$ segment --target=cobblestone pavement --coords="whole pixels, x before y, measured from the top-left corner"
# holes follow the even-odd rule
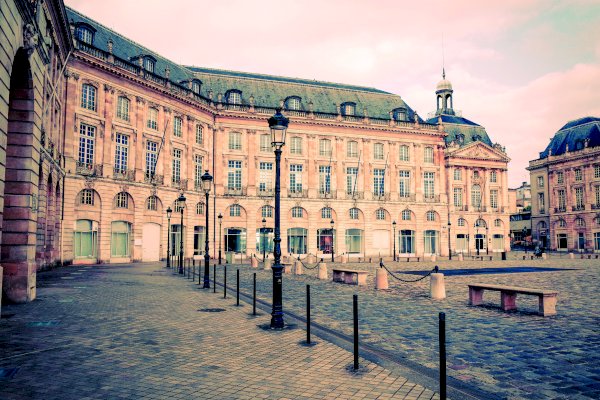
[[[375,264],[346,264],[353,269],[369,271],[368,287],[359,287],[316,280],[316,270],[305,270],[302,276],[284,275],[284,309],[301,315],[305,314],[305,284],[311,284],[312,318],[319,324],[352,335],[352,294],[359,293],[361,341],[432,369],[437,366],[437,316],[440,311],[446,312],[448,339],[449,375],[470,385],[506,398],[549,399],[600,399],[600,319],[597,314],[600,303],[600,260],[576,259],[554,256],[547,260],[522,260],[521,253],[511,253],[507,261],[486,261],[392,262],[385,263],[393,271],[431,270],[435,264],[443,270],[517,267],[522,266],[572,269],[543,272],[509,273],[477,275],[445,276],[447,299],[441,302],[429,299],[429,278],[417,283],[401,283],[389,277],[390,291],[374,291]],[[484,295],[485,305],[477,307],[468,306],[468,283],[490,283],[558,290],[557,317],[537,316],[537,297],[519,296],[517,300],[518,311],[506,313],[500,310],[500,293],[490,292]],[[242,292],[251,293],[252,272],[256,272],[258,298],[271,301],[271,272],[244,266],[230,265],[228,286],[235,286],[234,277],[236,267],[241,269]],[[400,274],[403,279],[416,279],[418,275]],[[218,271],[217,280],[222,282],[222,271]]]
[[[135,264],[127,266],[74,266],[38,274],[38,299],[29,304],[5,306],[2,310],[4,318],[0,322],[0,399],[348,399],[435,399],[440,397],[421,385],[412,383],[395,372],[363,359],[357,372],[350,371],[353,354],[323,339],[314,347],[301,346],[306,333],[298,327],[275,332],[260,328],[270,321],[268,312],[251,318],[249,304],[235,307],[235,300],[216,295],[178,277],[156,264]],[[260,278],[267,278],[266,271]],[[339,288],[324,286],[331,290]]]

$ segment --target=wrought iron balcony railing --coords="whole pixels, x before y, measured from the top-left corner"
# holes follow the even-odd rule
[[[77,162],[76,167],[76,174],[85,176],[98,177],[103,177],[103,165],[99,164],[89,164],[81,162]]]
[[[291,198],[307,198],[308,196],[308,190],[306,189],[293,189],[288,191],[288,197]]]
[[[117,180],[121,180],[130,182],[134,182],[135,180],[135,170],[120,169],[114,168],[113,169],[113,179]]]
[[[233,188],[225,187],[224,192],[225,195],[228,196],[245,196],[246,194],[246,188]]]

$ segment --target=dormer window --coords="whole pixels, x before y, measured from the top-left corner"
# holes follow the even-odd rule
[[[393,110],[393,114],[394,120],[399,121],[406,121],[408,120],[407,116],[407,112],[406,108],[401,107]]]
[[[76,28],[76,37],[79,41],[92,45],[94,40],[94,35],[96,30],[92,27],[86,24],[81,23],[83,24],[78,24]]]
[[[240,91],[238,90],[231,90],[226,93],[226,100],[228,104],[236,105],[240,105],[242,102],[242,95]]]
[[[147,56],[143,57],[143,66],[146,71],[154,73],[155,67],[156,59],[150,56]]]
[[[200,94],[201,82],[200,80],[194,79],[192,82],[192,92],[199,95]]]
[[[341,108],[342,115],[347,116],[351,116],[355,115],[356,105],[357,104],[350,102],[346,102],[348,103],[342,103]]]
[[[294,96],[293,97],[289,97],[287,98],[285,103],[286,105],[286,109],[291,110],[300,110],[301,108],[301,101],[300,97]]]

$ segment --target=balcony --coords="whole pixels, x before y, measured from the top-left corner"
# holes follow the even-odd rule
[[[246,188],[233,188],[225,187],[224,190],[224,195],[227,196],[245,196],[246,194]]]
[[[540,214],[545,214],[545,209],[543,208],[542,207],[539,211]]]
[[[155,174],[145,173],[144,178],[144,183],[148,183],[158,185],[163,185],[164,183],[164,176]]]
[[[389,193],[373,193],[373,200],[382,201],[389,201],[391,198],[391,194]]]
[[[99,164],[88,164],[80,162],[77,162],[76,167],[76,174],[85,176],[96,177],[102,177],[103,173],[103,165]]]
[[[583,204],[579,204],[581,205],[576,205],[572,207],[572,211],[584,211],[585,209],[585,205]]]
[[[555,207],[554,210],[555,213],[561,213],[566,212],[566,207]],[[543,210],[540,210],[540,213],[543,213]]]
[[[440,196],[438,195],[434,195],[430,196],[424,196],[423,200],[425,201],[423,202],[434,203],[439,203],[440,200]],[[485,211],[484,209],[483,211]]]
[[[463,205],[459,206],[455,206],[455,211],[468,211],[468,206],[466,205]]]
[[[257,196],[262,197],[273,197],[274,195],[274,191],[272,188],[268,188],[262,189],[259,188],[257,191]]]
[[[118,180],[132,182],[136,181],[135,180],[135,170],[130,170],[113,168],[113,179]]]
[[[592,210],[600,210],[600,203],[596,204],[592,204],[591,207]]]
[[[308,196],[308,190],[306,189],[294,189],[288,191],[288,197],[291,198],[307,198]]]
[[[404,202],[414,202],[416,201],[416,197],[415,194],[400,194],[399,197],[399,201]]]
[[[364,198],[364,192],[359,192],[357,191],[352,193],[350,192],[346,192],[346,199],[361,200],[365,199]]]
[[[337,198],[337,194],[334,192],[319,192],[318,194],[318,198],[325,199],[335,199]]]
[[[182,179],[178,181],[172,181],[171,183],[171,187],[172,187],[179,190],[186,191],[188,186],[188,179]]]

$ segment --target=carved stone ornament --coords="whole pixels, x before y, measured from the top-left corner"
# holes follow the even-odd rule
[[[93,189],[94,187],[94,179],[90,176],[86,176],[85,179],[85,187],[89,189]]]
[[[150,189],[150,195],[152,196],[156,196],[157,194],[157,188],[156,183],[153,183],[151,188]]]
[[[120,188],[122,192],[128,192],[129,186],[130,185],[121,185]]]
[[[112,94],[114,94],[114,87],[112,87],[112,86],[108,84],[104,84],[104,89],[105,91],[109,91]]]
[[[302,203],[301,201],[297,201],[294,203],[296,207],[302,207]]]
[[[239,199],[234,199],[233,203],[235,204],[239,204]]]
[[[139,96],[136,96],[136,99],[137,103],[145,104],[146,100],[145,102],[145,99]]]
[[[269,198],[265,198],[264,200],[264,204],[267,205],[271,205],[272,200]]]
[[[26,24],[23,28],[23,39],[24,47],[29,57],[33,53],[35,49],[38,45],[39,40],[39,36],[35,28],[32,24]]]

